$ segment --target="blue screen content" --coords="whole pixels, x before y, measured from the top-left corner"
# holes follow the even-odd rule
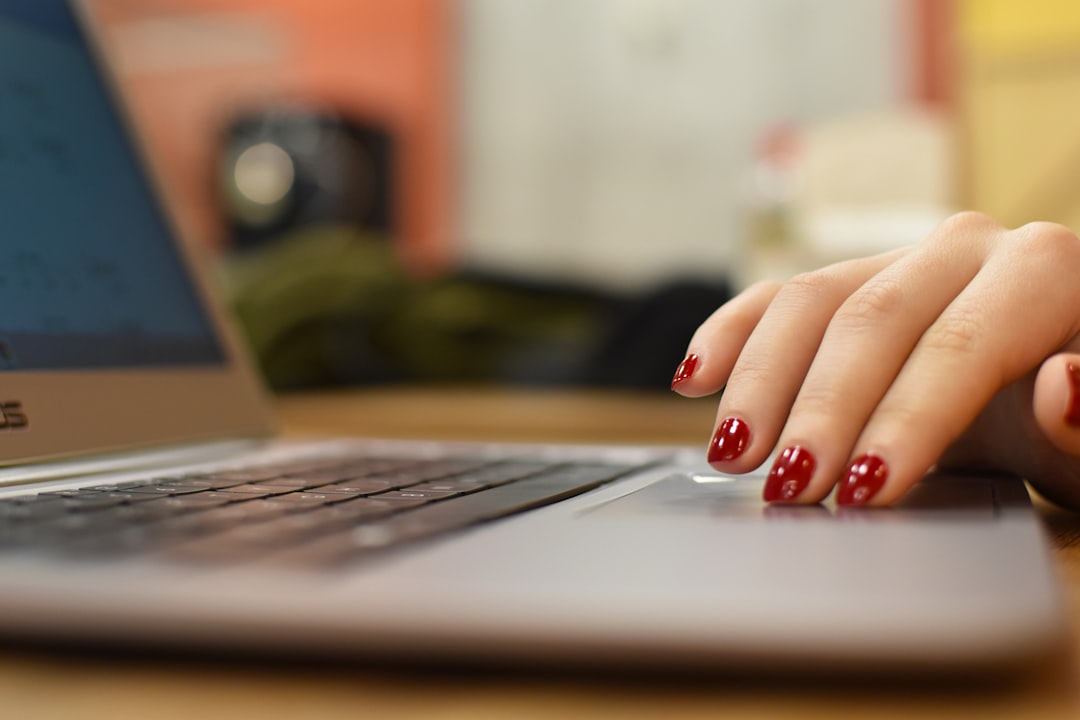
[[[188,366],[220,363],[224,357],[176,249],[172,233],[153,194],[84,39],[65,4],[54,0],[0,0],[0,370],[50,370],[87,368]]]

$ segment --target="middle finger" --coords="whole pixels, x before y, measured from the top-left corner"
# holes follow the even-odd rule
[[[913,251],[870,279],[846,300],[833,317],[796,398],[779,441],[782,450],[765,485],[764,498],[768,501],[816,503],[826,496],[846,465],[859,433],[924,332],[979,271],[989,245],[1005,229],[980,216],[965,215],[946,222]]]

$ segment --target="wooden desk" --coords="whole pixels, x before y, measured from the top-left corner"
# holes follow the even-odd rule
[[[310,666],[127,655],[104,657],[83,653],[0,647],[0,717],[13,720],[75,718],[212,720],[218,718],[519,718],[607,716],[623,718],[863,718],[867,717],[1080,718],[1080,652],[1009,686],[928,687],[846,685],[839,679],[823,688],[790,681],[743,683],[736,680],[684,683],[654,682],[622,678],[498,676],[336,665]],[[286,397],[280,401],[284,431],[289,435],[344,434],[465,439],[496,436],[508,440],[534,439],[704,444],[714,412],[714,402],[647,394],[460,390],[381,390],[345,394]],[[1080,647],[1080,517],[1043,507],[1071,604],[1073,650]]]

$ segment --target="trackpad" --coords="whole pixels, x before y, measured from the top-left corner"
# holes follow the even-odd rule
[[[929,474],[892,509],[860,509],[838,508],[829,500],[821,504],[805,506],[767,505],[761,500],[765,477],[740,477],[678,473],[593,509],[589,513],[628,515],[632,514],[705,516],[752,520],[801,520],[845,518],[868,520],[967,518],[990,518],[996,514],[995,486],[1000,483],[1020,484],[1020,480],[963,475]]]

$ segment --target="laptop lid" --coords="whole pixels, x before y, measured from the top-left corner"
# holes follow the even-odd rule
[[[62,0],[0,0],[0,308],[0,464],[19,464],[30,460],[201,440],[266,434],[271,429],[260,388],[238,343],[194,268],[189,247],[180,241],[104,71],[102,59],[84,31],[84,13]]]

